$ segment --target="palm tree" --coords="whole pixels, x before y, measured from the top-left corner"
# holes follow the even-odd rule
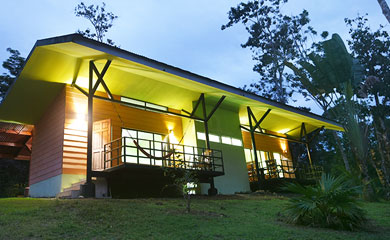
[[[353,230],[362,228],[367,221],[366,214],[359,205],[357,196],[360,194],[360,188],[352,185],[351,182],[347,181],[342,177],[336,177],[338,178],[323,174],[317,185],[304,187],[296,183],[289,183],[285,189],[298,195],[299,196],[291,198],[287,207],[286,206],[287,222],[302,225],[308,225],[316,227],[326,227],[338,229]]]

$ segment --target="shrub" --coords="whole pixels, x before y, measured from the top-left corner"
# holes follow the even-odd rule
[[[296,183],[291,183],[286,186],[286,190],[298,194],[298,196],[290,198],[289,203],[286,209],[286,221],[295,224],[319,227],[324,227],[347,230],[355,230],[363,227],[367,222],[366,214],[361,208],[357,197],[361,191],[361,188],[353,185],[343,177],[335,177],[323,174],[319,182],[313,186],[306,186],[306,187]]]

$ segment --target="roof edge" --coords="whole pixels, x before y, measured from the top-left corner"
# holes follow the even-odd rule
[[[36,47],[68,42],[72,42],[104,52],[141,64],[175,75],[213,87],[260,102],[279,108],[324,122],[343,128],[341,124],[335,121],[313,113],[304,111],[296,107],[274,101],[258,95],[248,92],[236,87],[202,76],[183,69],[166,64],[122,49],[111,45],[88,38],[78,33],[70,34],[38,40],[26,60],[26,62]]]

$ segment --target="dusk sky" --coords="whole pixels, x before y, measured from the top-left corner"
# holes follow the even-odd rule
[[[227,13],[232,6],[236,6],[240,1],[218,0],[211,1],[203,0],[190,1],[170,0],[161,1],[153,0],[135,1],[113,0],[106,2],[106,9],[119,16],[107,36],[123,49],[226,83],[238,87],[249,84],[258,78],[257,74],[251,71],[254,63],[251,59],[251,52],[247,49],[243,49],[239,46],[247,39],[248,35],[241,24],[223,31],[219,30],[221,26],[227,22]],[[36,40],[51,37],[73,33],[78,29],[84,30],[87,26],[91,28],[88,21],[74,16],[74,8],[81,1],[71,0],[64,1],[48,0],[15,0],[13,1],[2,1],[2,8],[0,16],[0,62],[4,61],[8,56],[7,47],[18,49],[25,58],[29,54]],[[331,33],[339,33],[344,39],[348,38],[348,29],[343,21],[345,17],[353,18],[360,14],[368,13],[371,26],[376,29],[379,24],[388,25],[376,0],[290,0],[287,6],[282,7],[285,14],[296,14],[304,9],[308,10],[312,25],[319,32],[326,30]],[[87,4],[99,4],[103,1],[83,1]],[[317,114],[319,110],[313,109]]]

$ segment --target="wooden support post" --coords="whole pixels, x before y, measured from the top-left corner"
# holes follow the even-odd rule
[[[202,107],[203,119],[205,135],[205,139],[207,152],[208,155],[211,148],[209,138],[209,133],[208,122],[217,109],[221,104],[225,98],[225,96],[222,96],[214,107],[208,115],[207,113],[205,100],[204,93],[202,93],[194,109],[191,114],[192,117],[194,113],[195,115],[195,112],[201,101]],[[217,195],[218,191],[215,187],[214,179],[212,176],[210,179],[210,189],[208,190],[208,194],[212,196]]]
[[[93,97],[94,93],[93,88],[93,61],[90,61],[89,68],[89,81],[88,104],[88,121],[87,144],[87,167],[86,182],[81,188],[81,194],[85,197],[94,197],[95,195],[95,187],[92,181],[92,150],[93,128]]]
[[[206,154],[209,154],[209,150],[211,149],[209,139],[209,133],[207,117],[207,113],[205,103],[204,94],[202,93],[201,97],[198,101],[202,101],[202,110],[203,116],[204,122],[203,120],[204,126],[205,136],[205,140],[207,152]],[[217,190],[215,187],[214,179],[212,176],[210,179],[210,187],[208,190],[208,195],[213,196],[217,194]]]
[[[90,64],[89,77],[89,84],[88,105],[88,124],[87,145],[87,180],[86,178],[87,183],[91,182],[92,176],[91,177],[92,169],[92,149],[93,129],[93,93],[94,95],[93,88],[93,76],[92,67],[93,63],[91,60]]]
[[[202,92],[202,96],[203,96],[200,100],[202,101],[202,105],[204,124],[205,138],[206,146],[207,150],[209,150],[211,149],[209,139],[209,133],[207,117],[207,113],[205,104],[204,95]]]
[[[313,172],[312,158],[311,157],[309,145],[309,141],[306,128],[305,123],[303,123],[301,124],[300,139],[301,141],[305,142],[304,143],[307,151],[309,163],[310,165],[311,172]],[[303,137],[305,140],[303,141]]]
[[[310,164],[310,168],[313,169],[312,160],[310,151],[309,144],[307,143],[305,143],[306,148],[308,156],[309,164]]]
[[[256,168],[255,169],[256,171],[257,181],[259,189],[261,188],[261,184],[259,166],[260,168],[259,163],[257,153],[255,137],[255,131],[254,127],[252,123],[252,114],[253,114],[249,106],[247,108],[250,131],[251,137],[252,147],[252,151],[253,151]]]

